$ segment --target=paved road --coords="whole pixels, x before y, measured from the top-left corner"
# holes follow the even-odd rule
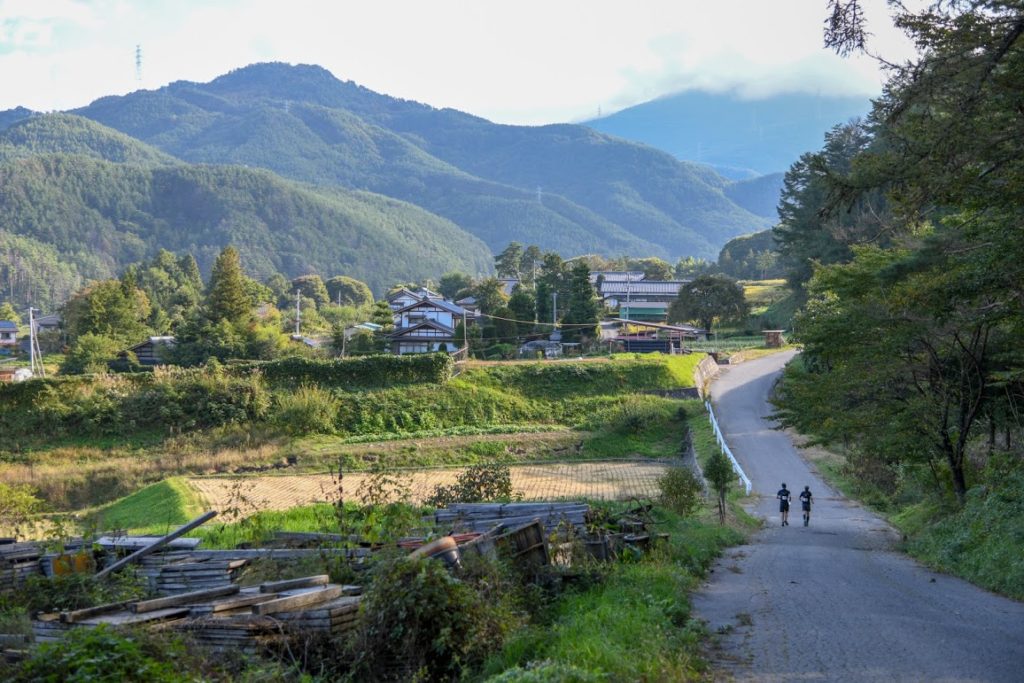
[[[893,549],[898,537],[881,519],[829,489],[803,461],[785,433],[771,429],[766,400],[781,367],[793,354],[779,354],[731,367],[713,384],[712,393],[719,419],[730,446],[752,480],[756,498],[750,510],[767,521],[749,545],[734,548],[717,564],[709,582],[694,598],[697,614],[708,621],[710,630],[724,632],[715,654],[716,680],[765,681],[1024,681],[1024,604],[1001,598],[957,579],[927,570]],[[775,494],[783,480],[794,490],[809,484],[817,502],[809,528],[803,528],[799,510],[791,512],[791,526],[781,528]]]

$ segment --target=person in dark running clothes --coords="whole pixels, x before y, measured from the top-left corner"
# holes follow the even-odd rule
[[[810,513],[813,496],[809,489],[809,486],[805,486],[804,490],[800,493],[799,498],[802,506],[804,527],[809,525]]]
[[[782,526],[788,526],[788,514],[790,506],[791,495],[791,491],[787,489],[786,484],[782,482],[782,488],[778,491],[777,496],[780,502],[780,509],[782,522]]]

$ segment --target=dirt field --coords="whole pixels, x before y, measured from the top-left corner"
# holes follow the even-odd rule
[[[585,497],[594,499],[619,500],[635,497],[648,498],[657,495],[657,479],[670,463],[662,461],[605,461],[574,463],[553,463],[511,466],[512,488],[526,500],[548,500]],[[188,479],[188,484],[205,499],[210,509],[224,510],[237,508],[241,516],[260,510],[285,509],[317,502],[337,500],[337,480],[330,474],[298,475],[235,477],[205,477]],[[402,472],[414,502],[420,502],[432,493],[435,486],[451,484],[465,468],[406,470]],[[345,474],[343,482],[346,499],[361,500],[361,490],[367,478],[367,473]]]

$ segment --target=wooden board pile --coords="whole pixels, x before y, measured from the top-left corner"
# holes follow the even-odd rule
[[[0,591],[11,589],[25,582],[28,576],[41,573],[40,559],[43,553],[41,545],[36,543],[28,542],[7,542],[0,545]]]
[[[532,502],[528,503],[460,503],[435,511],[433,519],[436,524],[460,530],[477,531],[487,531],[500,524],[506,527],[518,527],[539,518],[546,531],[552,532],[570,525],[580,532],[584,531],[590,508],[588,504],[573,502]]]
[[[232,585],[147,600],[109,604],[80,610],[38,615],[32,624],[36,642],[52,642],[60,640],[70,629],[94,627],[101,624],[116,626],[161,625],[186,631],[199,643],[216,650],[238,650],[250,652],[305,636],[317,634],[332,635],[342,633],[355,627],[362,590],[356,586],[344,586],[330,583],[326,574],[268,583],[246,588]]]

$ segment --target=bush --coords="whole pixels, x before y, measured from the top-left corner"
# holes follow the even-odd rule
[[[432,494],[425,500],[425,504],[437,507],[445,507],[454,503],[484,502],[513,500],[515,496],[513,491],[509,466],[495,464],[471,466],[460,474],[455,484],[436,486]]]
[[[690,516],[702,506],[704,492],[702,483],[688,467],[670,467],[664,474],[660,476],[657,483],[661,494],[660,502],[670,509],[683,516]]]
[[[609,406],[592,413],[584,425],[589,430],[594,431],[598,430],[622,434],[639,434],[656,424],[672,417],[672,408],[665,400],[658,397],[638,395],[628,395]]]
[[[166,651],[170,643],[162,642],[159,649],[147,647],[148,643],[131,635],[118,633],[104,624],[96,628],[73,629],[61,642],[42,644],[16,672],[13,680],[18,682],[61,681],[68,683],[119,683],[123,681],[152,682],[186,682],[195,680],[193,676],[178,670],[173,653]],[[184,646],[179,642],[178,649],[184,652]]]
[[[489,606],[468,583],[459,581],[451,576],[443,563],[435,560],[411,560],[399,558],[381,566],[365,596],[361,610],[363,622],[353,644],[355,658],[351,680],[397,681],[412,680],[440,681],[457,679],[463,671],[476,665],[489,653],[500,645],[503,629]]]
[[[114,359],[122,349],[121,343],[108,337],[91,333],[80,335],[71,348],[61,365],[60,373],[67,374],[101,373],[108,371],[108,362]]]
[[[322,433],[328,434],[335,432],[335,421],[337,417],[339,401],[331,392],[314,385],[303,385],[291,392],[284,391],[275,395],[275,407],[271,421],[290,435],[300,435]]]
[[[244,362],[232,364],[231,369],[237,373],[245,373],[255,368],[261,370],[267,382],[274,386],[286,386],[297,387],[303,384],[315,383],[327,387],[355,390],[401,386],[411,384],[444,384],[451,378],[454,362],[450,355],[443,353],[397,355],[383,354],[335,360],[317,360],[298,357],[292,357],[266,362]]]

